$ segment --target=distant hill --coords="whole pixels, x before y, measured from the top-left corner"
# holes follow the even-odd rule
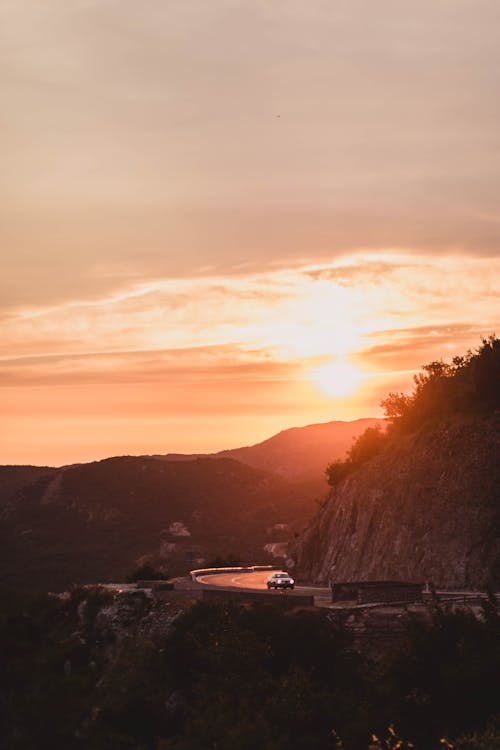
[[[19,490],[43,476],[48,476],[57,472],[56,468],[32,466],[0,466],[0,509],[15,498]]]
[[[366,418],[348,422],[342,421],[334,421],[287,429],[264,441],[252,446],[222,451],[215,455],[233,458],[248,464],[280,475],[292,479],[307,479],[319,477],[323,479],[326,465],[335,458],[342,457],[351,445],[354,438],[360,435],[367,428],[383,423],[384,419]]]
[[[10,502],[1,501],[0,544],[0,584],[7,587],[22,586],[40,590],[65,588],[74,582],[83,583],[123,579],[138,563],[147,561],[156,566],[162,565],[172,574],[182,573],[213,556],[233,554],[249,562],[273,559],[265,551],[265,545],[286,542],[303,528],[315,508],[312,499],[287,480],[228,458],[165,462],[143,457],[122,457],[55,470],[26,472],[28,482],[13,496],[9,486]]]
[[[287,429],[260,443],[250,446],[226,450],[213,454],[169,454],[157,457],[166,460],[191,460],[202,455],[218,458],[232,458],[251,466],[275,473],[283,477],[296,480],[314,480],[319,488],[325,489],[324,473],[327,464],[336,458],[341,458],[350,447],[354,438],[360,435],[366,428],[385,423],[382,419],[366,418],[352,421],[334,421]]]
[[[78,464],[59,468],[20,466],[0,467],[0,585],[59,590],[75,582],[93,582],[124,578],[138,564],[146,561],[165,568],[172,574],[182,573],[216,556],[235,555],[247,562],[274,562],[273,555],[286,555],[287,545],[304,528],[317,507],[313,501],[326,493],[325,468],[330,461],[343,455],[355,436],[380,420],[366,419],[353,422],[333,422],[286,430],[259,444],[204,456],[175,454],[150,457],[117,457],[87,464]]]

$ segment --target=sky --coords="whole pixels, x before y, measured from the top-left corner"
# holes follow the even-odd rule
[[[0,463],[61,465],[113,455],[212,451],[255,443],[291,426],[382,415],[380,400],[391,391],[408,391],[421,365],[480,346],[481,337],[500,332],[500,3],[491,0],[198,0],[0,0],[0,62],[2,157],[0,176]]]

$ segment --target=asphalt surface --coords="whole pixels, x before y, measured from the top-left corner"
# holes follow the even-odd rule
[[[267,579],[272,571],[253,571],[255,572],[235,573],[224,573],[200,576],[196,579],[201,583],[212,586],[219,586],[227,588],[240,588],[253,591],[267,591]],[[296,584],[294,590],[301,594],[332,598],[329,587],[307,586]]]

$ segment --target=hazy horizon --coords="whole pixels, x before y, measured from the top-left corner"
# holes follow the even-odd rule
[[[90,454],[86,456],[82,456],[79,460],[70,461],[60,464],[21,462],[14,462],[10,464],[0,464],[0,465],[21,466],[47,466],[51,468],[62,468],[66,466],[88,463],[105,460],[110,458],[125,457],[133,457],[167,455],[196,455],[200,454],[210,456],[221,452],[241,449],[256,446],[288,430],[292,430],[325,425],[335,422],[348,424],[366,420],[377,419],[376,417],[361,417],[350,420],[330,420],[323,422],[316,422],[311,424],[291,425],[283,428],[272,434],[268,434],[254,442],[250,442],[232,445],[224,445],[223,447],[212,450],[204,450],[202,449],[194,451],[189,450],[183,451],[177,450],[173,448],[155,453],[141,453],[127,452],[111,454]]]
[[[493,0],[423,0],[419,2],[291,0],[185,0],[181,3],[83,0],[0,0],[4,151],[0,184],[0,228],[3,273],[0,282],[0,463],[59,465],[126,453],[208,452],[255,443],[292,426],[381,415],[380,401],[389,391],[410,390],[413,375],[425,363],[479,347],[481,338],[500,331],[497,280],[500,276],[500,84],[499,4]]]

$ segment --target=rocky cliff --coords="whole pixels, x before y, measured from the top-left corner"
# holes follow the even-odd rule
[[[380,579],[429,581],[439,587],[500,587],[500,417],[498,413],[488,418],[453,419],[436,427],[423,429],[392,442],[385,452],[352,474],[331,491],[322,509],[306,530],[295,550],[297,570],[300,576],[319,582]]]

